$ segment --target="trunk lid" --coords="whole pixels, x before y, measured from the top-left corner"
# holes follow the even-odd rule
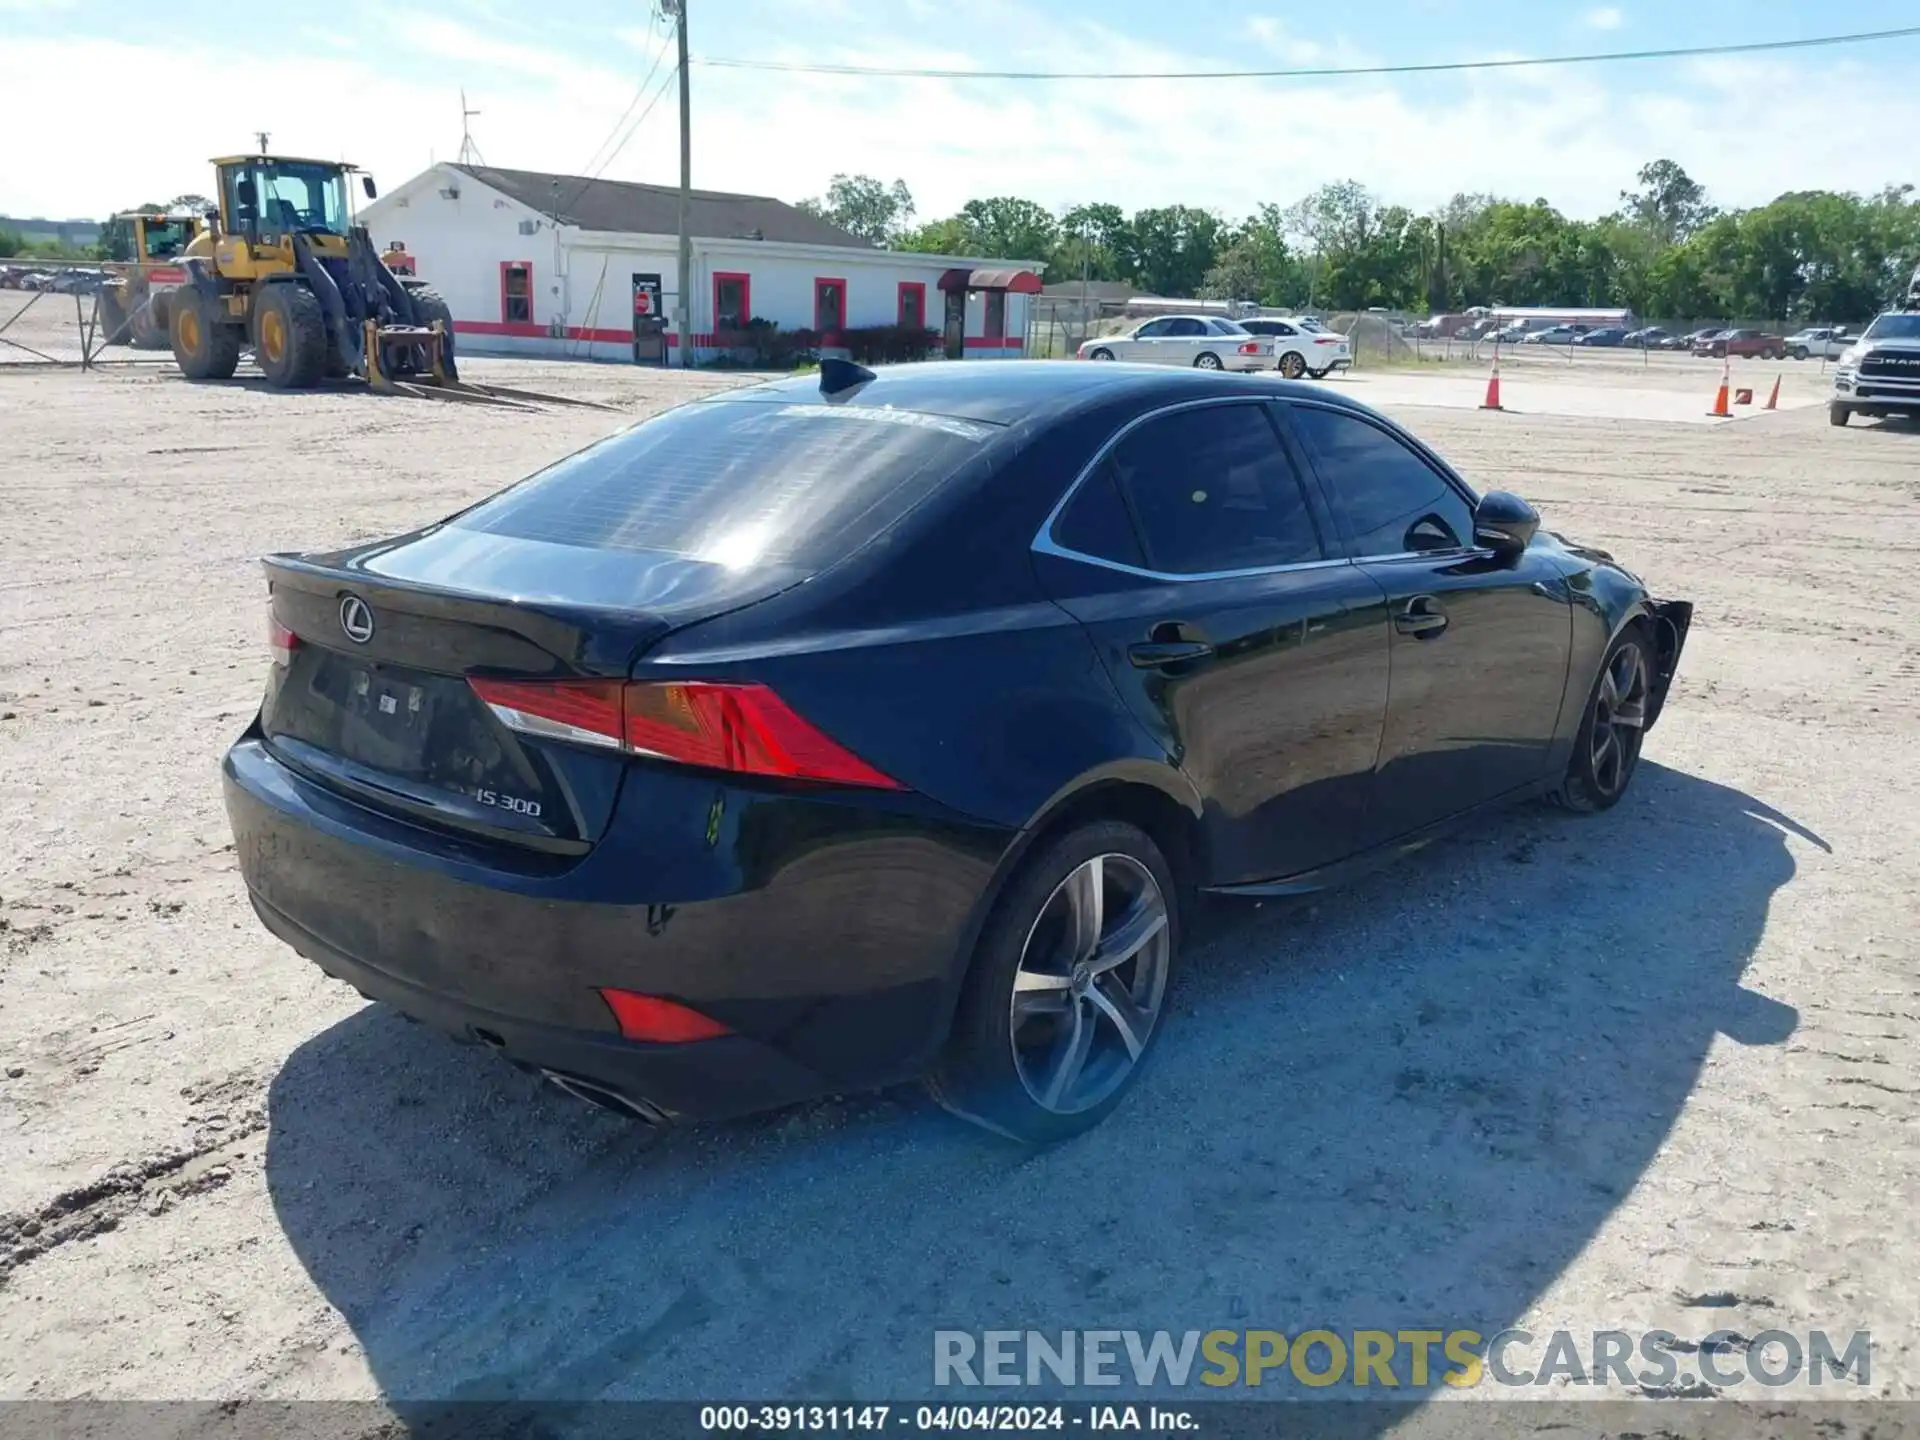
[[[626,768],[623,756],[515,732],[501,723],[468,685],[470,674],[549,680],[624,679],[635,657],[675,627],[753,602],[786,586],[792,577],[777,569],[743,573],[667,554],[593,552],[531,540],[441,527],[396,541],[327,557],[275,556],[266,561],[274,620],[299,639],[286,666],[275,666],[260,720],[275,755],[313,780],[412,820],[560,853],[583,853],[605,833]]]

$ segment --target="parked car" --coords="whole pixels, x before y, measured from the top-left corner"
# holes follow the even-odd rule
[[[1252,335],[1237,322],[1215,316],[1177,315],[1153,318],[1120,335],[1089,339],[1079,347],[1078,354],[1082,359],[1189,366],[1194,368],[1245,372],[1275,369],[1276,360],[1273,340]]]
[[[1694,348],[1695,355],[1709,355],[1715,358],[1723,357],[1777,359],[1786,357],[1785,342],[1780,335],[1753,329],[1733,329],[1717,334],[1697,343]]]
[[[1529,328],[1525,322],[1517,322],[1494,331],[1494,338],[1498,343],[1507,344],[1521,343],[1529,333]]]
[[[1623,337],[1620,343],[1624,346],[1643,349],[1654,349],[1663,348],[1665,342],[1674,337],[1662,327],[1654,326],[1631,331]]]
[[[1527,333],[1523,338],[1523,344],[1571,345],[1583,331],[1572,325],[1562,324],[1550,326]]]
[[[1351,368],[1352,354],[1346,337],[1294,317],[1257,317],[1240,320],[1239,325],[1250,334],[1273,340],[1274,367],[1287,378],[1298,378],[1303,374],[1319,380],[1333,371]]]
[[[1708,342],[1726,332],[1720,327],[1706,327],[1679,337],[1675,337],[1669,342],[1661,347],[1691,352],[1704,342]]]
[[[1581,346],[1605,348],[1621,346],[1625,343],[1629,332],[1623,326],[1603,326],[1575,336],[1572,343]]]
[[[653,1119],[715,1117],[921,1076],[954,1112],[1027,1142],[1064,1139],[1112,1111],[1168,1023],[1194,894],[1268,894],[1329,882],[1498,805],[1543,792],[1582,812],[1609,808],[1626,792],[1681,655],[1693,607],[1659,599],[1602,552],[1561,540],[1515,495],[1479,492],[1411,432],[1335,391],[1285,381],[1122,366],[903,366],[873,372],[830,359],[819,373],[713,395],[642,421],[457,514],[396,538],[267,560],[272,656],[263,704],[222,767],[238,863],[264,926],[330,974],[432,1026],[486,1045],[593,1102]]]
[[[1811,358],[1836,359],[1858,340],[1844,327],[1810,327],[1787,337],[1784,342],[1788,356],[1796,360],[1805,360]]]

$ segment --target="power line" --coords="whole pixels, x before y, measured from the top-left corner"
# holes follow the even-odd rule
[[[550,212],[555,220],[579,198],[592,183],[603,175],[641,127],[679,72],[678,64],[661,79],[646,105],[597,168],[582,177],[579,183],[564,200],[555,197]]]
[[[659,40],[658,48],[654,51],[651,65],[637,87],[631,100],[587,161],[581,168],[581,174],[595,175],[594,164],[620,132],[629,117],[640,103],[666,55],[668,47],[667,37],[661,35],[655,30],[649,30],[649,41]]]
[[[1022,81],[1291,79],[1420,74],[1498,70],[1529,67],[1709,57],[1793,50],[1920,37],[1920,26],[1783,40],[1541,57],[1364,66],[1165,71],[998,71],[777,61],[727,57],[696,57],[692,63],[711,68],[911,79]]]

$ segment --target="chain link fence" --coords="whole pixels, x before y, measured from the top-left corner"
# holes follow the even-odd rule
[[[161,262],[56,262],[22,258],[0,258],[0,366],[75,366],[86,370],[100,366],[171,363],[168,296],[187,279],[185,268]]]

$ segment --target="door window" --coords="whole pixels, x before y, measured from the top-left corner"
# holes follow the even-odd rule
[[[1291,424],[1302,439],[1328,491],[1347,516],[1358,557],[1465,548],[1471,543],[1473,514],[1466,499],[1420,455],[1385,430],[1355,415],[1300,405],[1291,410]]]
[[[1133,338],[1142,339],[1150,339],[1162,337],[1170,334],[1173,321],[1166,319],[1159,319],[1148,322],[1135,331]]]
[[[1324,553],[1302,489],[1262,405],[1227,404],[1180,410],[1153,418],[1128,433],[1110,455],[1114,476],[1133,513],[1150,568],[1170,574],[1198,574],[1260,568],[1318,560]]]
[[[1170,320],[1167,334],[1176,337],[1189,337],[1204,336],[1207,332],[1206,327],[1200,320],[1188,317],[1182,317]]]

